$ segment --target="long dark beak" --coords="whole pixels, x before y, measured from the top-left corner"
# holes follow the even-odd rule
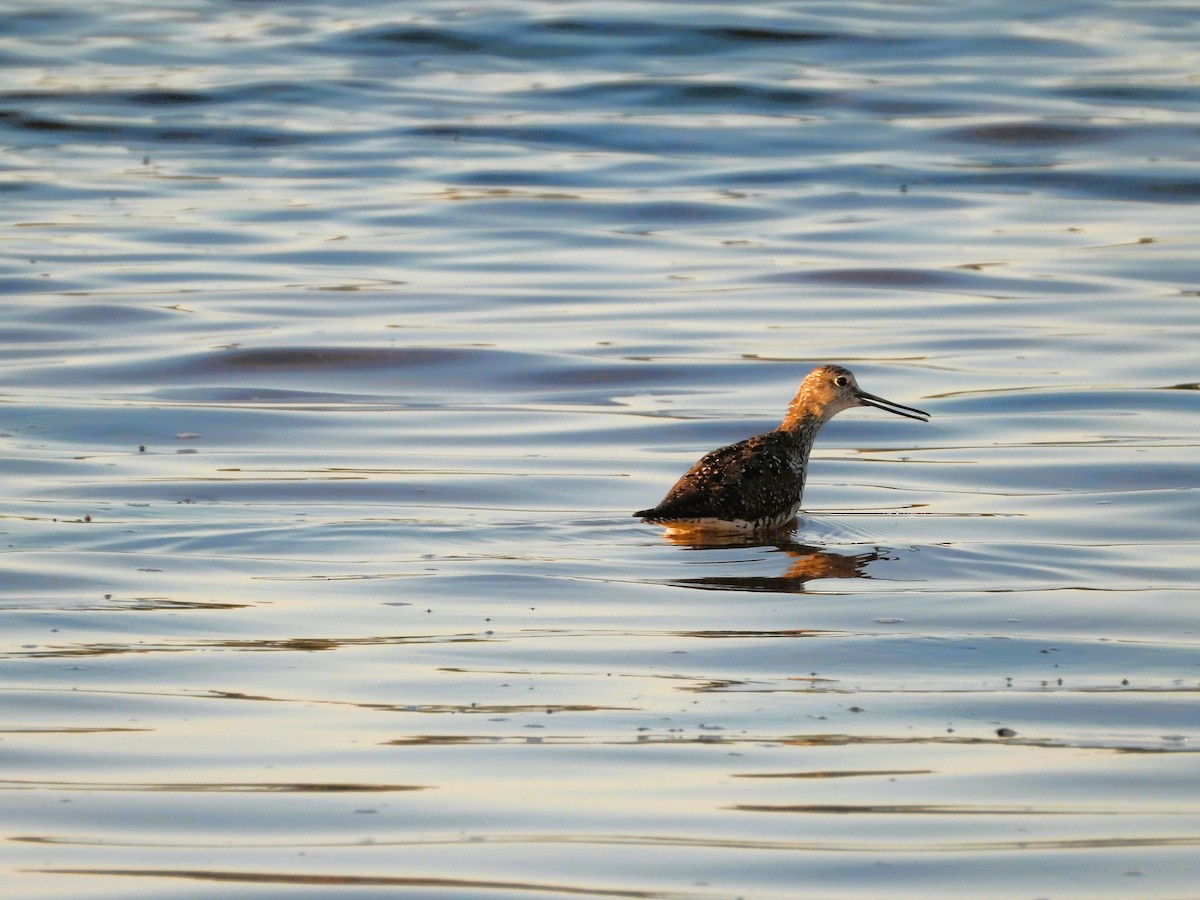
[[[930,413],[914,408],[905,406],[859,390],[856,395],[862,404],[874,407],[902,416],[923,421],[929,421]]]

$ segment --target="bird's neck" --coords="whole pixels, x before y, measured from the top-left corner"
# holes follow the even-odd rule
[[[788,433],[802,443],[810,445],[816,434],[825,423],[826,418],[813,410],[798,397],[789,407],[786,415],[778,430]]]
[[[795,443],[795,452],[799,455],[795,464],[801,473],[806,469],[808,460],[816,434],[824,423],[824,419],[818,415],[806,414],[794,414],[791,409],[778,430],[789,435]]]

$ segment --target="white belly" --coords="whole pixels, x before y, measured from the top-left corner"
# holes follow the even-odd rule
[[[774,529],[791,522],[795,519],[799,508],[799,502],[795,502],[783,512],[767,519],[753,521],[742,519],[724,519],[713,517],[702,517],[691,519],[682,519],[659,523],[674,531],[695,531],[745,533]]]

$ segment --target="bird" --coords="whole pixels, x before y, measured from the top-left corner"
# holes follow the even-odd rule
[[[637,511],[632,516],[673,529],[726,532],[757,532],[776,529],[792,524],[800,507],[811,447],[818,432],[836,414],[852,407],[869,406],[921,421],[928,421],[931,414],[862,391],[852,371],[839,365],[820,365],[805,376],[779,428],[717,449],[705,454],[677,481],[657,506]]]

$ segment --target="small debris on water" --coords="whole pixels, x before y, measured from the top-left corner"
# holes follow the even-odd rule
[[[1008,738],[1016,736],[1017,732],[1009,727],[1003,727],[996,730],[997,737]]]

